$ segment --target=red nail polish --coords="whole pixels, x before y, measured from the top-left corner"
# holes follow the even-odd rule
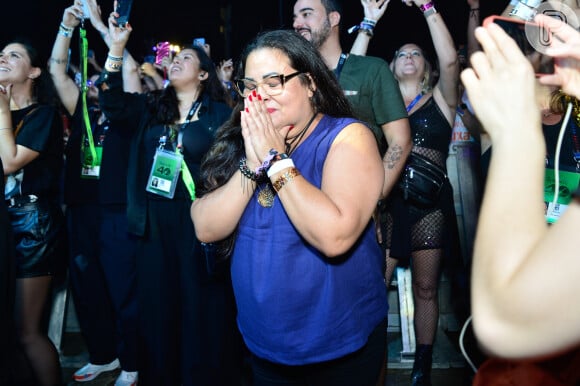
[[[257,96],[259,101],[263,100],[262,99],[261,95],[259,93]]]
[[[253,100],[252,97],[252,95],[249,95],[248,98],[250,102]]]
[[[249,112],[249,108],[246,107],[245,110],[248,114]]]
[[[253,89],[252,94],[255,98],[257,94],[255,89],[254,91]]]

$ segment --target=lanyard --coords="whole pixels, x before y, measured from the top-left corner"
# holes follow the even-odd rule
[[[87,100],[87,59],[88,43],[86,37],[86,31],[82,25],[80,31],[80,44],[81,66],[81,78],[82,108],[83,120],[85,128],[85,131],[83,135],[88,140],[90,155],[90,157],[85,157],[91,160],[90,166],[95,166],[97,160],[97,156],[92,133],[90,121],[88,113]],[[80,143],[84,145],[84,140]]]
[[[412,109],[421,98],[423,94],[421,93],[419,93],[409,104],[406,108],[407,113]]]
[[[339,61],[334,71],[336,78],[339,80],[342,69],[347,58],[347,54],[343,52],[344,53],[341,53]]]
[[[179,129],[179,133],[182,133],[183,129],[190,123],[196,110],[200,107],[201,101],[197,100],[192,106],[189,111],[185,121],[181,125]],[[164,131],[163,135],[159,138],[159,148],[163,150],[167,140],[167,136]],[[171,141],[175,138],[173,133],[174,129],[170,129],[169,140]],[[176,147],[176,151],[181,147],[182,143],[180,142],[182,137],[178,137],[178,143]]]
[[[180,126],[177,139],[177,144],[175,150],[176,153],[183,153],[182,138],[183,140],[183,130],[191,121],[195,112],[199,107],[201,105],[201,101],[197,100],[192,106],[188,114],[184,123]],[[182,170],[182,179],[190,195],[191,200],[194,201],[196,196],[195,189],[195,183],[184,159],[182,159],[181,172]],[[163,148],[166,142],[166,136],[162,135],[160,138],[159,143],[160,148]]]

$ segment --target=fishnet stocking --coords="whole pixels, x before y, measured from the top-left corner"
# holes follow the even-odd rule
[[[410,207],[411,215],[417,216],[424,215],[411,227],[411,237],[412,257],[411,262],[414,303],[414,320],[416,344],[433,344],[438,324],[439,309],[437,296],[445,226],[445,221],[442,210],[438,209],[431,212],[418,208]],[[394,270],[397,264],[397,260],[389,256],[389,251],[387,248],[385,277],[387,284],[391,281]],[[389,215],[386,222],[387,234],[387,244],[390,248],[393,223],[392,219]]]
[[[439,312],[438,301],[437,297],[439,272],[442,250],[439,249],[435,250],[425,250],[413,252],[412,257],[412,283],[414,299],[414,321],[416,341],[417,344],[433,344],[437,328]]]

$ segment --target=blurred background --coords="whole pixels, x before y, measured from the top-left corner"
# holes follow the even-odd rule
[[[291,28],[294,0],[212,0],[208,1],[166,0],[134,0],[130,20],[133,30],[128,48],[137,60],[142,61],[144,56],[153,54],[152,48],[157,42],[164,41],[180,45],[191,44],[194,38],[204,37],[211,48],[211,55],[216,63],[225,58],[237,58],[245,44],[260,31],[281,28]],[[3,1],[0,39],[3,43],[15,36],[28,36],[40,50],[43,57],[48,58],[64,9],[72,4],[72,0],[31,0],[25,1]],[[403,5],[400,0],[391,0],[387,13],[377,26],[368,54],[390,60],[396,48],[407,42],[415,42],[431,53],[432,49],[426,25],[421,14],[416,8]],[[435,4],[451,31],[457,46],[465,43],[466,28],[469,11],[467,0],[435,0]],[[345,32],[350,26],[360,23],[363,17],[362,7],[359,0],[343,0],[342,43],[345,50],[349,51],[355,36]],[[90,48],[94,50],[98,61],[103,63],[107,50],[100,36],[88,24],[87,33]],[[481,1],[481,17],[499,13],[508,5],[509,0]],[[104,18],[112,11],[113,1],[100,2]],[[73,61],[75,61],[75,49],[78,45],[78,31],[73,37]]]

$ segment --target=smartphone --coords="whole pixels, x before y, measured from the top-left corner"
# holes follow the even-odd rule
[[[513,38],[521,50],[531,63],[537,76],[552,74],[554,71],[554,60],[552,57],[545,55],[541,52],[543,48],[547,48],[550,43],[551,36],[547,28],[536,23],[515,18],[497,16],[493,15],[484,19],[483,26],[487,26],[491,23],[496,23],[506,31],[509,36]]]
[[[88,49],[87,52],[87,58],[94,58],[95,54],[94,50],[90,49]]]
[[[123,28],[124,28],[127,23],[128,23],[132,5],[133,0],[117,0],[117,6],[115,11],[119,15],[116,20],[118,25]]]
[[[82,18],[84,19],[88,19],[90,16],[90,12],[89,7],[87,1],[88,0],[82,0],[82,10],[83,14]]]
[[[202,48],[204,48],[204,47],[206,43],[205,38],[201,37],[200,38],[196,38],[193,40],[193,44],[194,46],[198,46]]]
[[[151,64],[155,63],[155,55],[146,55],[144,58],[143,62],[147,63],[151,63]]]

